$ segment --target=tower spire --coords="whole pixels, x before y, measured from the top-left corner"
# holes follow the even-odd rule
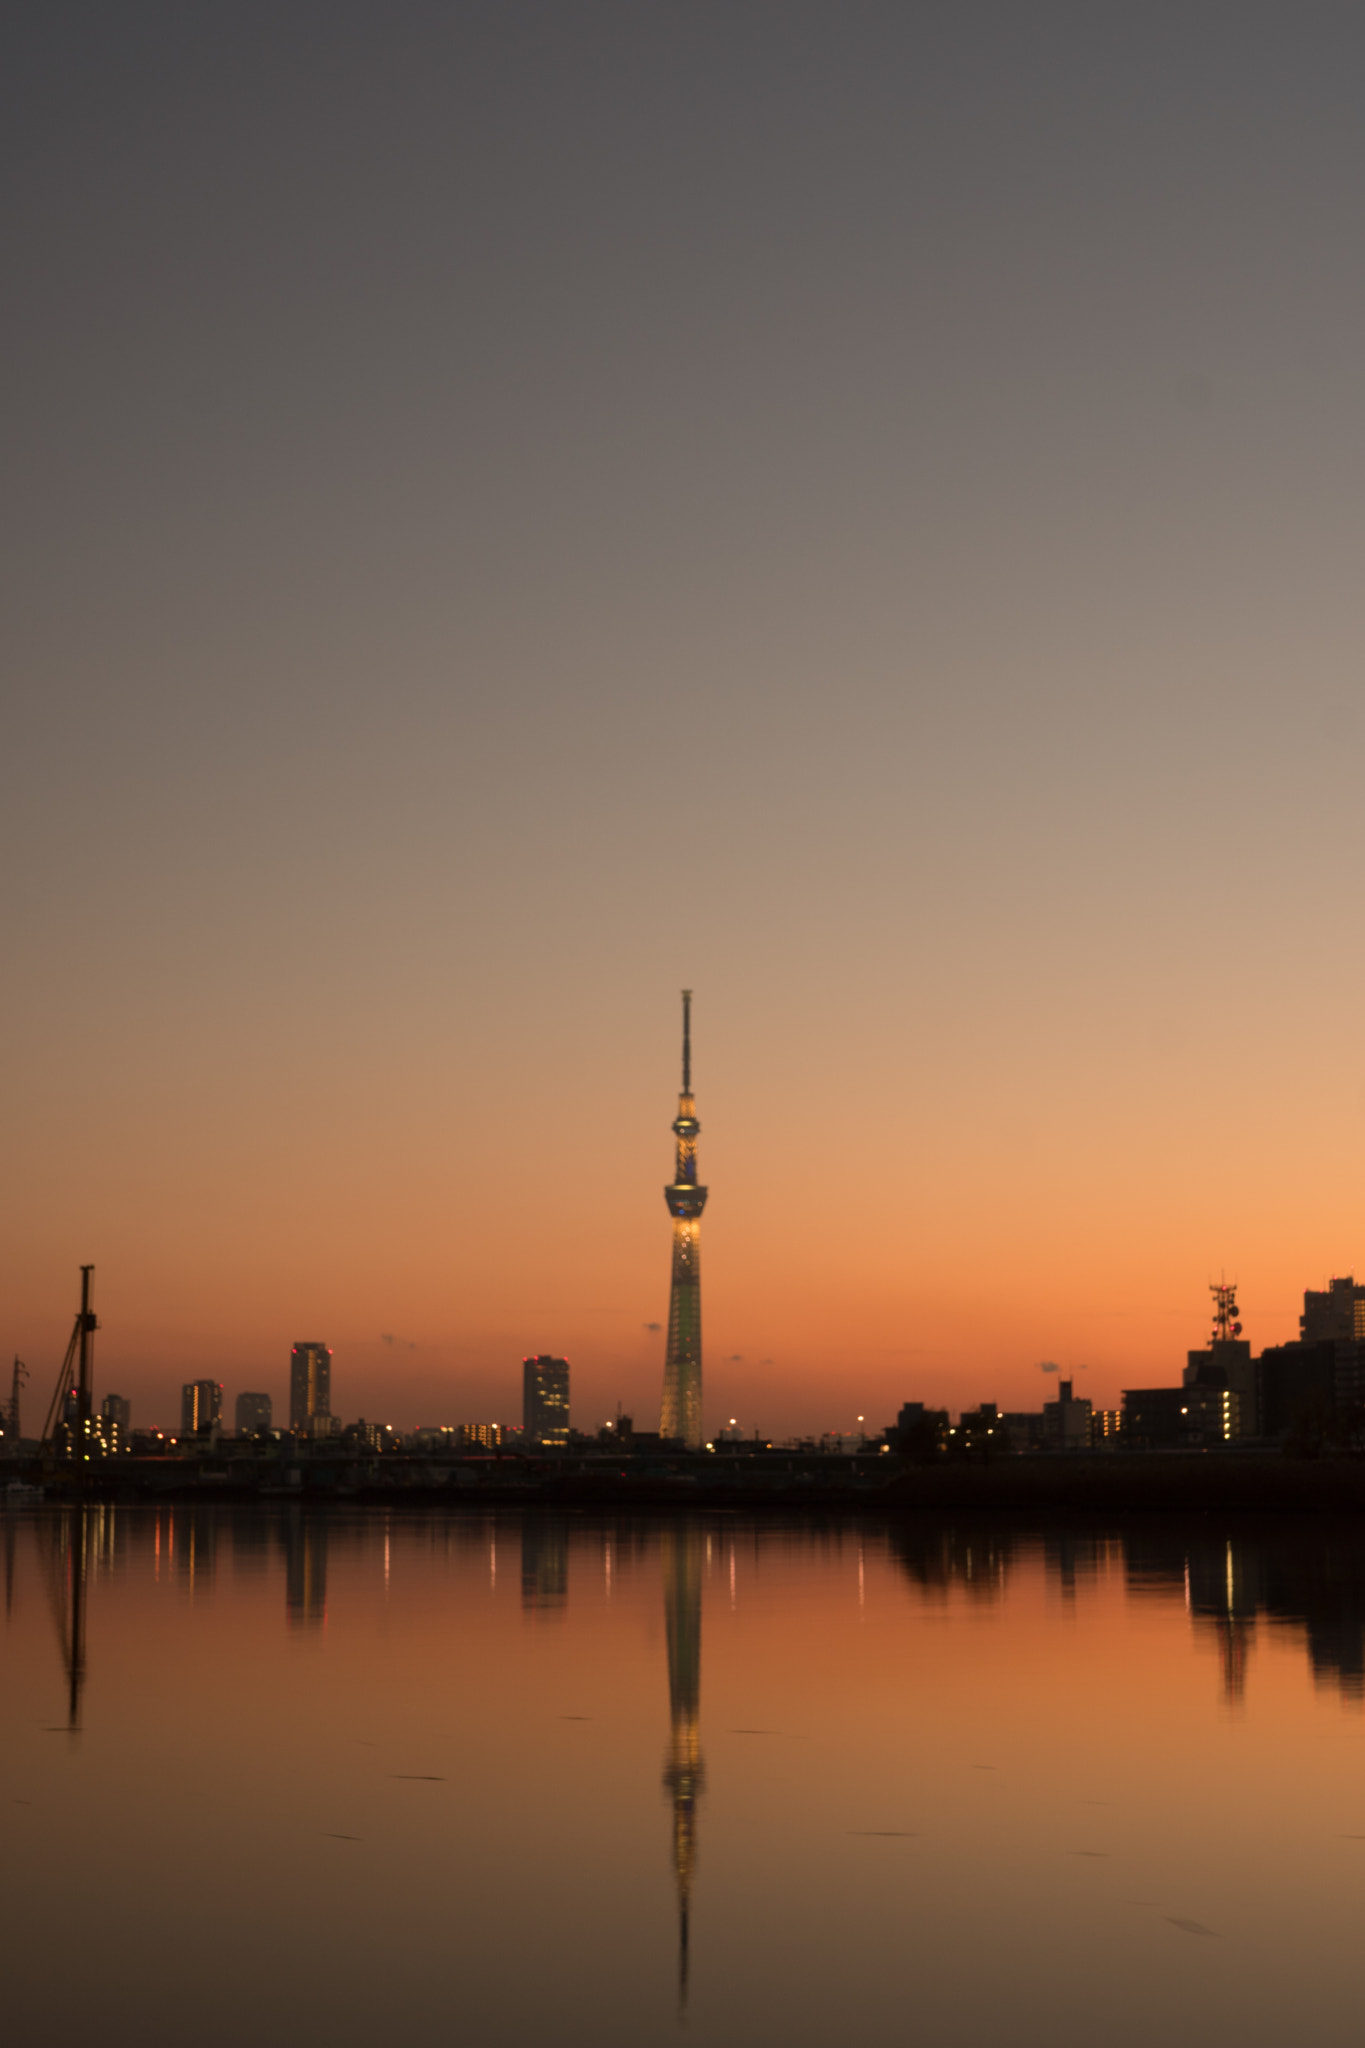
[[[682,1093],[689,1096],[691,1092],[691,1061],[690,1024],[691,990],[682,990],[683,1016]]]
[[[693,1449],[702,1448],[700,1271],[699,1266],[699,1225],[708,1190],[698,1184],[696,1150],[700,1128],[691,1091],[690,990],[683,990],[683,1085],[673,1129],[676,1141],[675,1180],[663,1191],[673,1222],[672,1278],[660,1434]]]

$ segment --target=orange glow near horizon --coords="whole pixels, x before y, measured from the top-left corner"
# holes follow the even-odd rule
[[[642,1428],[656,1424],[668,1291],[668,1007],[659,1005],[656,1086],[637,1045],[610,1071],[584,1046],[570,1161],[564,1162],[557,1094],[531,1049],[511,1048],[476,1102],[423,1107],[429,1070],[390,1090],[383,1126],[276,1098],[232,1119],[213,1096],[180,1104],[181,1124],[150,1151],[139,1102],[103,1104],[78,1189],[56,1174],[10,1203],[13,1252],[4,1342],[30,1364],[29,1415],[45,1398],[69,1330],[77,1255],[96,1260],[96,1388],[132,1398],[135,1424],[174,1424],[181,1381],[208,1375],[226,1383],[225,1415],[240,1390],[267,1391],[285,1414],[290,1346],[319,1333],[333,1346],[333,1411],[398,1424],[517,1418],[522,1357],[543,1351],[572,1359],[574,1424],[593,1429],[622,1403]],[[767,1434],[883,1426],[905,1399],[1036,1408],[1056,1383],[1045,1361],[1098,1405],[1116,1406],[1123,1385],[1171,1382],[1209,1329],[1209,1281],[1235,1274],[1253,1347],[1294,1337],[1303,1290],[1352,1267],[1350,1157],[1282,1110],[1279,1130],[1262,1120],[1205,1169],[1206,1132],[1178,1098],[1157,1114],[1157,1083],[1078,1124],[1086,1078],[1074,1076],[1064,1125],[1053,1072],[1050,1116],[1035,1124],[1027,1169],[996,1123],[1008,1077],[976,1087],[970,1051],[918,1101],[870,1061],[858,1078],[817,1076],[801,1085],[797,1146],[788,1121],[789,1080],[717,1024],[698,1044],[702,1159],[712,1198],[701,1230],[707,1430],[732,1415]],[[1039,1093],[1016,1072],[1020,1102]]]

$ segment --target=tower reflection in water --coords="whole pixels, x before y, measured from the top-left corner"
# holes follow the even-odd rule
[[[328,1540],[329,1531],[325,1515],[310,1515],[294,1505],[287,1511],[281,1532],[286,1568],[286,1614],[288,1627],[307,1629],[321,1627],[326,1620]]]
[[[673,1806],[673,1855],[679,1919],[679,2000],[685,2003],[688,1983],[691,1896],[695,1871],[697,1803],[705,1782],[700,1746],[699,1723],[703,1538],[698,1528],[665,1529],[660,1540],[663,1575],[670,1703],[670,1742],[663,1780]]]

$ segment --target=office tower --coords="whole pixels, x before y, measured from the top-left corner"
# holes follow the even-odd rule
[[[544,1354],[523,1360],[523,1425],[527,1443],[547,1445],[567,1445],[569,1437],[570,1399],[569,1361]]]
[[[690,1060],[690,989],[683,991],[683,1037],[682,1082],[678,1113],[672,1127],[676,1137],[675,1181],[665,1189],[665,1199],[673,1221],[672,1276],[660,1433],[665,1438],[680,1440],[690,1449],[702,1448],[702,1376],[699,1226],[708,1191],[697,1183],[696,1144],[700,1128],[691,1091]]]
[[[290,1429],[309,1434],[327,1434],[330,1423],[330,1376],[331,1348],[319,1342],[301,1342],[294,1345],[291,1355],[290,1382]],[[320,1430],[315,1426],[320,1419],[324,1425]]]
[[[245,1392],[238,1395],[235,1407],[235,1429],[238,1436],[269,1434],[272,1427],[272,1400],[268,1393]]]
[[[182,1389],[181,1435],[207,1435],[221,1418],[223,1384],[203,1379],[185,1384]]]

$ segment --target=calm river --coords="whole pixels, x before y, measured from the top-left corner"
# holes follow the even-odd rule
[[[0,1666],[0,2008],[8,2040],[164,2044],[655,2044],[1143,2044],[1353,2044],[1359,2039],[1365,1905],[1365,1536],[1296,1523],[1226,1529],[1203,1522],[1047,1530],[932,1522],[803,1525],[281,1510],[106,1509],[1,1513],[5,1618]]]

